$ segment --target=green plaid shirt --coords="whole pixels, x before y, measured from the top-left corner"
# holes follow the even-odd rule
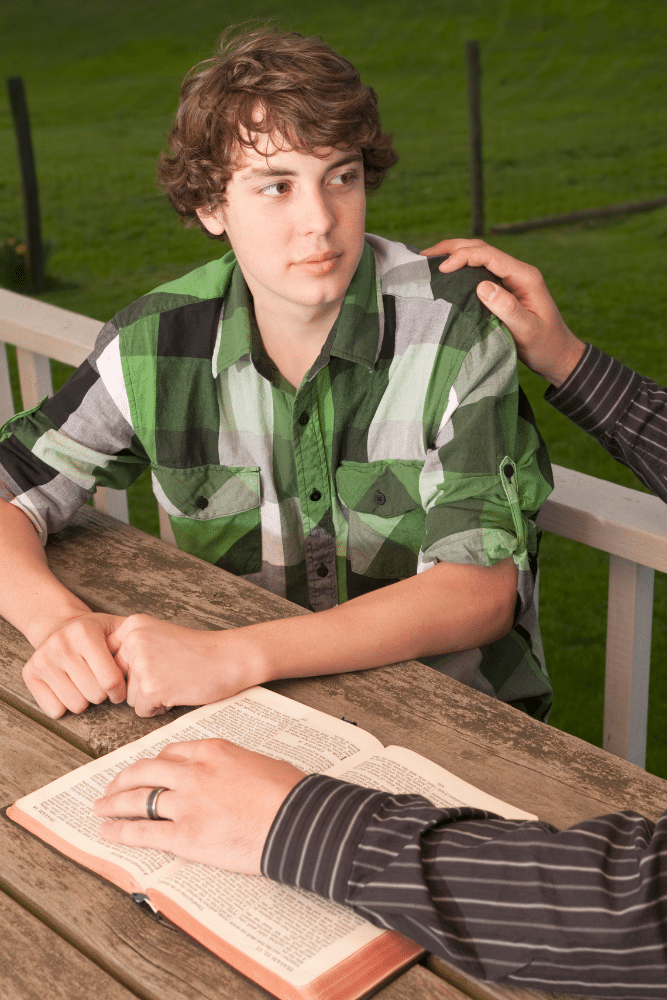
[[[474,290],[483,273],[473,268],[443,276],[434,260],[421,257],[399,244],[368,236],[361,262],[320,356],[296,390],[279,374],[266,354],[254,322],[251,297],[232,253],[160,288],[125,309],[103,328],[94,352],[57,395],[6,425],[0,447],[0,472],[43,537],[62,527],[99,484],[123,489],[150,464],[156,497],[169,515],[179,547],[316,611],[427,569],[440,561],[489,565],[512,555],[519,571],[516,625],[506,638],[485,648],[428,659],[435,667],[543,718],[552,695],[543,665],[535,596],[538,538],[534,517],[552,487],[548,457],[518,384],[513,343],[498,321],[480,305]]]

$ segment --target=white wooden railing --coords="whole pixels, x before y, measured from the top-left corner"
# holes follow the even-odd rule
[[[640,766],[645,765],[653,601],[654,570],[667,571],[667,507],[657,497],[554,465],[555,490],[540,511],[538,522],[545,530],[610,553],[604,707],[603,748]]]
[[[610,561],[604,712],[604,748],[639,765],[645,765],[654,570],[667,571],[667,511],[663,503],[655,497],[555,465],[555,490],[539,514],[539,524],[546,530],[609,553]],[[89,355],[101,326],[100,322],[0,288],[0,424],[13,413],[5,343],[16,345],[23,408],[29,408],[52,392],[49,358],[77,366]],[[125,494],[115,490],[97,490],[95,506],[127,522],[127,502]],[[173,535],[165,512],[159,507],[161,537],[173,545]]]

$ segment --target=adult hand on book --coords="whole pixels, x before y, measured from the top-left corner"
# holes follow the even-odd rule
[[[108,699],[113,703],[123,702],[126,695],[125,678],[115,662],[109,648],[109,637],[123,619],[117,616],[87,611],[66,620],[52,630],[38,646],[23,668],[24,682],[43,711],[52,718],[58,718],[68,710],[74,713],[82,713],[91,703],[98,704]]]
[[[448,254],[448,258],[439,265],[439,270],[447,274],[466,265],[486,267],[502,280],[503,286],[485,279],[477,287],[478,297],[508,328],[515,340],[519,357],[532,370],[544,376],[555,386],[560,386],[573,370],[583,354],[585,346],[566,325],[537,267],[520,261],[478,239],[452,239],[442,241],[422,253],[427,256]]]
[[[305,775],[288,762],[266,757],[221,739],[172,743],[155,757],[137,761],[119,773],[106,788],[104,797],[94,803],[94,812],[98,817],[123,817],[101,823],[99,831],[103,840],[130,846],[163,849],[183,858],[246,874],[261,874],[260,865],[263,848],[275,816],[288,793]],[[147,820],[146,799],[153,788],[164,788],[156,801],[160,821]]]

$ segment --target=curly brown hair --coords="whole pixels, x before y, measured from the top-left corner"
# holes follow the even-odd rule
[[[186,224],[198,223],[197,209],[215,207],[221,201],[242,147],[256,148],[262,136],[277,133],[294,149],[300,152],[329,148],[360,151],[363,159],[366,189],[378,189],[387,170],[397,162],[390,133],[382,132],[375,91],[361,82],[358,71],[349,61],[333,52],[319,37],[306,37],[296,32],[282,33],[264,28],[249,31],[230,28],[222,34],[216,55],[194,67],[182,84],[178,109],[168,138],[169,152],[160,155],[156,180]]]

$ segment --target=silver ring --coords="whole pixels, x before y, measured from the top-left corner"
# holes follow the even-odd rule
[[[157,812],[157,799],[162,792],[169,789],[163,787],[155,787],[150,792],[147,798],[145,807],[148,819],[153,820],[160,820],[161,818]]]

